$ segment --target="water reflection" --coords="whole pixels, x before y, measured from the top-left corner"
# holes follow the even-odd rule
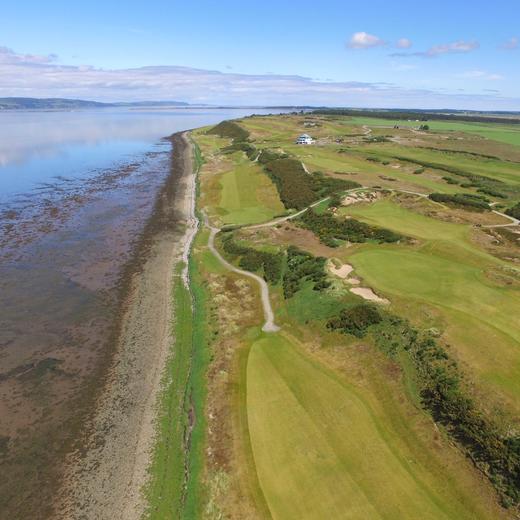
[[[268,110],[234,109],[125,109],[121,108],[74,111],[26,111],[0,112],[0,199],[4,202],[11,194],[30,189],[37,183],[46,182],[59,176],[74,177],[83,175],[92,169],[106,167],[113,161],[122,160],[145,151],[158,139],[177,131],[216,123],[224,119],[239,117],[253,113],[268,113]]]

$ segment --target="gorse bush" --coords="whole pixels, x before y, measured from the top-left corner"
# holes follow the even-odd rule
[[[518,203],[513,206],[505,211],[506,214],[514,218],[520,219],[520,203]]]
[[[286,208],[303,209],[319,199],[338,191],[352,189],[361,186],[353,181],[329,177],[320,172],[310,174],[305,171],[301,162],[295,159],[289,158],[282,158],[264,150],[259,157],[259,162],[265,165],[265,169],[277,188],[281,200]],[[265,153],[269,157],[278,157],[272,160],[267,161]]]
[[[314,290],[320,291],[330,286],[330,282],[327,281],[327,276],[325,270],[325,265],[326,259],[322,257],[315,257],[311,254],[301,250],[293,246],[288,246],[286,268],[283,279],[283,285],[284,297],[287,299],[292,297],[297,291],[301,289],[303,283],[307,281],[312,281]]]
[[[370,326],[380,323],[383,319],[378,309],[373,305],[363,303],[341,311],[338,317],[332,319],[327,322],[327,328],[330,330],[335,330],[358,337],[363,337]]]
[[[432,201],[454,205],[465,209],[481,211],[490,209],[490,207],[487,199],[481,195],[469,194],[462,194],[464,193],[450,195],[450,194],[433,193],[428,196]]]
[[[352,218],[344,219],[340,219],[329,213],[318,214],[312,208],[303,214],[298,220],[303,226],[312,231],[318,236],[323,243],[331,247],[338,247],[338,241],[342,240],[352,242],[361,243],[370,240],[393,243],[403,239],[403,236],[390,230],[370,225]]]
[[[225,154],[232,153],[236,151],[242,151],[246,154],[249,159],[253,160],[258,153],[256,147],[251,144],[247,142],[240,141],[233,144],[222,149],[222,152]]]
[[[281,253],[271,253],[240,245],[234,239],[233,233],[228,232],[223,234],[222,239],[222,245],[225,252],[230,256],[235,258],[239,257],[239,267],[245,270],[253,272],[262,271],[264,279],[271,284],[276,284],[282,276],[284,255]]]
[[[392,158],[405,162],[406,162],[420,166],[414,173],[419,173],[420,169],[429,168],[446,172],[466,179],[466,185],[473,187],[478,187],[482,189],[496,190],[502,193],[504,191],[512,191],[512,187],[499,180],[469,172],[456,167],[439,163],[421,160],[403,156],[396,155]]]
[[[288,158],[288,155],[284,153],[280,153],[272,151],[272,150],[265,149],[260,152],[258,159],[258,162],[264,165],[272,161],[279,159],[283,159]]]
[[[306,173],[300,161],[294,159],[286,158],[284,159],[277,159],[266,164],[265,169],[273,181],[279,193],[280,199],[286,208],[290,208],[301,209],[309,205],[317,199],[316,195],[313,189],[313,183],[310,175]]]

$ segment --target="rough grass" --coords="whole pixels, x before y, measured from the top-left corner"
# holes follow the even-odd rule
[[[158,411],[157,433],[150,472],[149,483],[145,491],[148,503],[146,518],[161,520],[165,518],[199,518],[204,502],[204,490],[202,484],[202,473],[204,466],[204,450],[206,430],[204,411],[206,392],[205,375],[209,360],[206,314],[206,293],[200,278],[200,261],[192,258],[190,262],[191,296],[180,279],[181,266],[177,266],[176,279],[172,296],[174,303],[173,347],[163,378],[163,388]]]
[[[470,496],[464,494],[456,483],[431,460],[431,468],[422,464],[414,450],[420,449],[420,441],[394,429],[393,418],[378,415],[354,387],[308,358],[299,348],[281,335],[263,336],[252,345],[247,368],[247,410],[251,443],[259,481],[273,518],[288,519],[358,518],[413,519],[463,519],[490,518]]]

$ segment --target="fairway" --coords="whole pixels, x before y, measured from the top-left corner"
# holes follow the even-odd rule
[[[469,226],[449,223],[427,217],[406,209],[399,205],[387,199],[384,199],[371,204],[357,204],[342,208],[341,213],[358,217],[372,224],[387,227],[397,232],[407,235],[425,239],[438,240],[448,240],[467,241],[467,235],[469,231]]]
[[[385,199],[372,205],[363,205],[346,208],[345,212],[373,224],[384,225],[388,228],[425,240],[418,250],[407,247],[381,247],[365,246],[349,257],[357,272],[371,285],[391,299],[392,295],[433,305],[447,318],[447,331],[459,356],[472,367],[482,381],[491,383],[513,403],[517,403],[520,395],[520,324],[518,318],[520,310],[520,293],[516,288],[499,286],[484,276],[485,269],[498,268],[504,263],[481,250],[469,240],[469,226],[447,223],[417,214]]]
[[[418,462],[414,449],[420,449],[419,445],[410,444],[392,428],[390,417],[377,417],[353,387],[309,359],[283,336],[265,336],[254,343],[250,351],[247,369],[247,410],[251,442],[258,478],[273,518],[286,520],[339,518],[374,519],[465,519],[486,518],[486,514],[477,508],[478,500],[465,496],[449,474],[442,474],[433,459],[428,469]]]
[[[257,163],[252,163],[248,158],[237,157],[235,161],[235,167],[221,176],[220,183],[222,188],[219,206],[225,213],[222,217],[224,224],[247,224],[261,222],[269,220],[275,216],[284,212],[284,207],[280,201],[276,190],[268,176],[263,172]]]

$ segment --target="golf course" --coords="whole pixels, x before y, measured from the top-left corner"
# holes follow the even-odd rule
[[[509,214],[520,200],[520,133],[514,124],[433,120],[425,130],[414,121],[319,113],[298,113],[274,116],[254,116],[191,131],[197,170],[197,210],[200,225],[190,262],[199,318],[197,359],[204,360],[192,376],[199,410],[204,409],[204,423],[195,423],[191,451],[195,476],[181,490],[192,513],[203,518],[348,519],[514,519],[519,506],[520,348],[520,230]],[[294,142],[302,132],[312,136],[312,145],[298,145]]]

